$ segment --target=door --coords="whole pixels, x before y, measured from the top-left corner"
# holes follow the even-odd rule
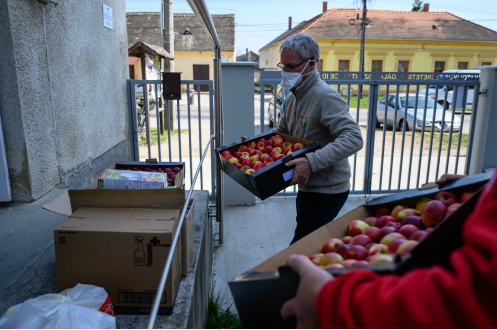
[[[209,65],[193,65],[193,79],[196,80],[209,80]],[[200,91],[203,92],[209,91],[209,89],[208,85],[201,85],[200,87]],[[195,91],[198,91],[198,85],[194,85]]]

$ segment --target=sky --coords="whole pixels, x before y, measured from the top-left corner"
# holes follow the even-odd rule
[[[235,33],[236,55],[244,54],[247,48],[256,53],[266,44],[288,29],[288,17],[292,15],[292,28],[302,21],[308,20],[322,12],[323,0],[204,0],[210,14],[235,14]],[[425,2],[430,4],[430,11],[447,12],[488,28],[497,31],[497,1],[491,0],[470,1],[466,0],[431,0]],[[379,10],[411,11],[413,0],[368,0],[368,9]],[[126,0],[126,12],[160,12],[161,0]],[[328,2],[328,9],[337,8],[362,8],[362,1],[354,0],[337,0]],[[186,0],[173,0],[173,13],[193,13]]]

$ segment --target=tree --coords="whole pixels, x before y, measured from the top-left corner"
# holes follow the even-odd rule
[[[423,7],[422,9],[423,4],[421,0],[414,0],[413,5],[412,12],[418,12],[422,11]]]

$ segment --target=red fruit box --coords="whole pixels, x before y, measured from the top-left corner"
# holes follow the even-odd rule
[[[449,191],[459,196],[464,192],[477,191],[453,213],[440,222],[431,233],[427,236],[407,255],[403,257],[397,256],[394,262],[372,264],[366,268],[381,274],[401,274],[416,268],[437,265],[450,269],[449,256],[451,252],[463,245],[462,228],[465,220],[475,207],[483,186],[490,178],[493,173],[484,173],[467,177],[425,190],[415,189],[377,198],[336,219],[332,222],[322,227],[245,273],[230,281],[229,285],[244,328],[295,328],[296,324],[295,319],[286,321],[281,318],[280,310],[284,302],[295,296],[299,281],[298,275],[289,267],[284,265],[291,254],[301,254],[309,256],[319,252],[324,242],[332,238],[341,238],[347,235],[347,226],[351,221],[377,215],[378,209],[386,207],[391,209],[399,204],[414,208],[418,200],[424,197],[433,198],[439,191]],[[335,276],[353,270],[353,267],[328,271]]]
[[[219,158],[221,166],[221,170],[237,182],[256,196],[263,200],[290,186],[290,184],[295,166],[288,167],[284,164],[296,158],[304,157],[307,153],[316,151],[322,147],[319,143],[303,139],[280,133],[268,132],[251,137],[245,140],[236,142],[226,146],[215,149],[216,154]],[[285,142],[289,142],[293,144],[302,143],[304,147],[278,160],[267,166],[262,168],[251,174],[245,174],[222,155],[222,151],[229,151],[232,156],[241,145],[246,145],[252,141],[256,142],[262,138],[268,139],[276,134],[280,135]]]

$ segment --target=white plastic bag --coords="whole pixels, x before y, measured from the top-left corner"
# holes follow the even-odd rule
[[[0,328],[49,329],[57,329],[61,328],[72,329],[116,329],[116,324],[115,315],[110,297],[104,289],[91,285],[78,284],[74,288],[65,290],[58,294],[46,294],[26,301],[20,304],[10,307],[7,311],[0,319]]]

